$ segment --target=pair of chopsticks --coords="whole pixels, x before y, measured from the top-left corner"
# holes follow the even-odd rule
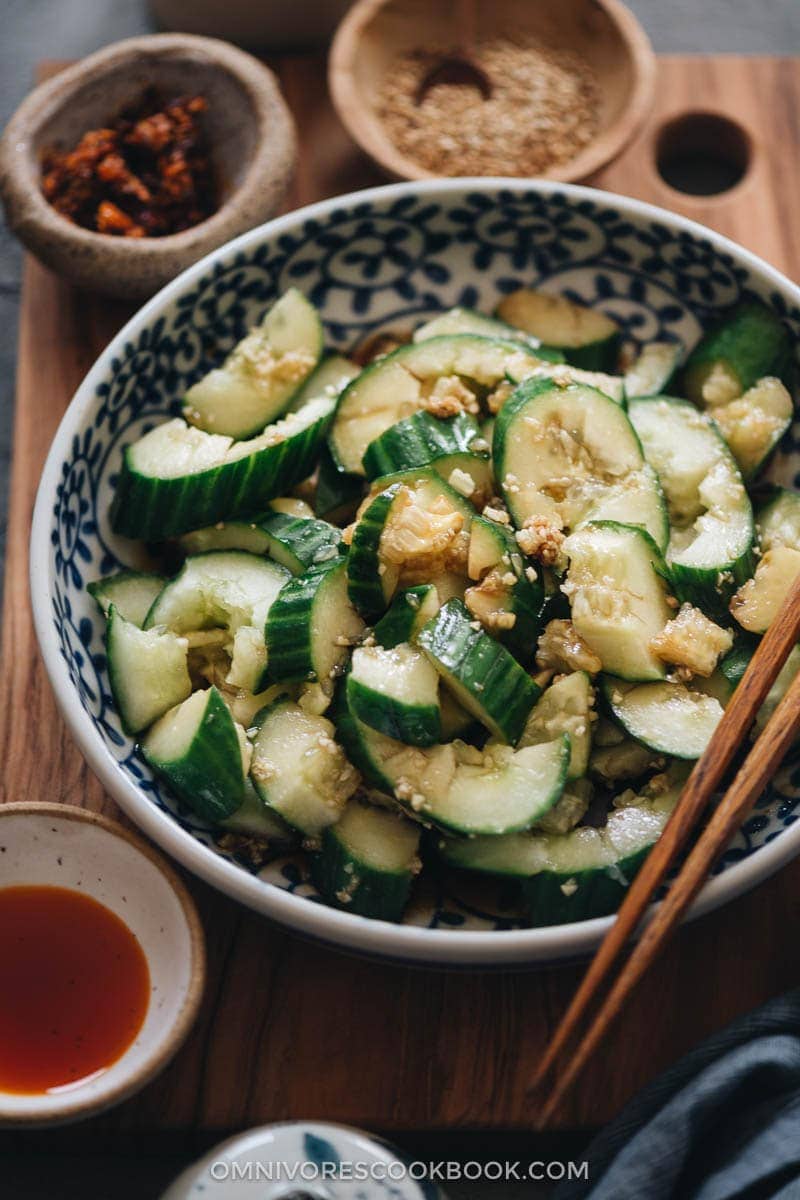
[[[743,745],[757,712],[800,635],[800,579],[799,575],[754,655],[703,756],[696,763],[666,827],[630,887],[613,924],[592,961],[539,1066],[527,1096],[536,1104],[535,1127],[544,1129],[639,981],[657,957],[704,883],[712,867],[780,765],[800,729],[800,677],[798,673],[703,830],[670,887],[614,981],[612,973],[629,940],[637,931],[655,894],[680,851],[698,827],[713,796],[738,749]],[[605,992],[582,1039],[577,1039],[591,1003]],[[544,1086],[553,1078],[552,1087],[545,1093]]]

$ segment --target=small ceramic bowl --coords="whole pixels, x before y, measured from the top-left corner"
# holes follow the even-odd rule
[[[650,42],[634,15],[618,0],[513,0],[496,0],[491,4],[478,4],[471,0],[359,0],[341,23],[333,43],[329,64],[329,86],[339,117],[359,146],[393,177],[417,181],[436,175],[399,151],[385,131],[375,108],[381,86],[397,57],[410,50],[441,51],[445,59],[455,50],[469,62],[475,60],[470,48],[479,41],[499,37],[515,39],[533,36],[552,48],[574,51],[594,69],[599,89],[598,133],[588,146],[569,161],[544,172],[542,177],[566,182],[585,179],[617,155],[638,130],[653,102],[656,61]]]
[[[81,287],[124,298],[144,299],[211,250],[274,215],[286,194],[294,166],[296,143],[294,125],[273,73],[253,57],[219,40],[180,34],[144,36],[118,42],[82,60],[36,88],[13,115],[0,142],[0,190],[10,228],[43,263]],[[135,239],[99,234],[74,224],[55,211],[40,191],[40,156],[47,147],[73,148],[85,131],[99,127],[151,85],[168,99],[187,94],[201,94],[209,103],[205,119],[212,157],[221,187],[221,205],[209,219],[181,233],[163,237]]]
[[[0,1126],[50,1125],[78,1120],[110,1107],[136,1092],[174,1056],[195,1020],[205,981],[205,952],[202,928],[192,898],[164,859],[143,840],[100,815],[70,805],[26,802],[0,805],[0,844],[3,848],[3,887],[48,885],[77,889],[101,903],[122,919],[139,942],[149,967],[151,994],[143,1025],[128,1049],[104,1071],[70,1087],[41,1094],[19,1094],[0,1091]]]
[[[392,1147],[356,1129],[336,1124],[316,1122],[293,1122],[260,1127],[234,1137],[212,1148],[203,1158],[179,1175],[160,1200],[287,1200],[361,1200],[365,1197],[375,1200],[447,1200],[435,1183],[420,1177],[424,1172],[424,1163],[407,1163]]]

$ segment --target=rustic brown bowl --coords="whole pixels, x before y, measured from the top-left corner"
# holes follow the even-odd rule
[[[125,40],[97,52],[37,87],[15,112],[0,142],[0,190],[9,227],[41,261],[79,286],[110,295],[138,299],[150,295],[203,255],[274,215],[285,196],[294,166],[296,141],[293,122],[272,72],[250,55],[216,39],[179,34],[163,34]],[[99,127],[151,84],[168,97],[200,93],[210,102],[206,119],[212,156],[223,189],[220,207],[210,218],[184,232],[159,238],[129,239],[92,232],[75,225],[54,210],[40,192],[40,155],[49,146],[72,147],[86,130]]]
[[[617,155],[636,132],[650,109],[653,97],[656,62],[650,42],[634,15],[617,0],[495,0],[492,4],[471,0],[359,0],[339,26],[331,51],[329,67],[330,90],[339,116],[355,141],[391,176],[404,179],[430,179],[434,174],[400,152],[386,134],[375,110],[380,88],[396,57],[414,48],[446,54],[463,45],[468,59],[470,45],[491,37],[535,36],[554,48],[574,51],[594,67],[600,91],[598,136],[575,157],[546,171],[542,177],[567,182],[586,178]]]

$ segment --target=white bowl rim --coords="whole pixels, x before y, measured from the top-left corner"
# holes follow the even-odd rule
[[[18,801],[0,805],[0,824],[5,817],[39,817],[43,821],[69,821],[91,826],[104,836],[120,840],[147,861],[160,873],[177,899],[187,936],[186,950],[189,968],[189,981],[172,1023],[144,1054],[138,1065],[131,1064],[125,1076],[109,1086],[101,1076],[97,1084],[85,1090],[80,1081],[74,1088],[57,1095],[50,1093],[22,1094],[27,1105],[15,1107],[15,1093],[0,1091],[0,1130],[54,1126],[93,1117],[121,1103],[141,1090],[168,1065],[185,1041],[196,1019],[205,989],[206,971],[206,948],[203,927],[194,901],[185,884],[159,849],[105,814],[73,804],[48,801]]]
[[[121,770],[96,733],[91,718],[75,700],[74,689],[60,653],[51,618],[50,588],[41,584],[47,579],[51,504],[73,429],[79,426],[112,359],[166,303],[174,300],[219,260],[340,207],[406,197],[449,195],[471,191],[492,195],[500,191],[545,195],[560,194],[666,225],[711,243],[717,251],[732,256],[800,307],[800,287],[756,255],[700,223],[643,201],[592,188],[554,181],[496,177],[459,177],[390,184],[335,196],[284,214],[226,243],[186,269],[138,310],[106,347],[82,381],[63,416],[47,456],[37,492],[30,539],[30,580],[34,623],[44,662],[59,708],[88,765],[121,809],[168,854],[215,888],[294,931],[319,941],[374,956],[423,965],[511,968],[585,955],[599,943],[615,919],[609,916],[571,924],[498,931],[439,929],[389,923],[344,912],[293,894],[251,874],[198,841],[144,795]],[[707,882],[689,911],[687,920],[703,916],[755,886],[800,853],[799,822]]]

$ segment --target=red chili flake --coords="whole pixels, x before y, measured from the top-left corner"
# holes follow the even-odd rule
[[[137,101],[123,109],[108,126],[86,132],[74,148],[67,151],[48,149],[42,156],[41,188],[45,197],[61,215],[83,227],[100,233],[128,237],[156,237],[182,231],[208,218],[217,208],[217,189],[201,119],[209,107],[203,96],[183,97],[164,102],[154,89],[148,89]]]

